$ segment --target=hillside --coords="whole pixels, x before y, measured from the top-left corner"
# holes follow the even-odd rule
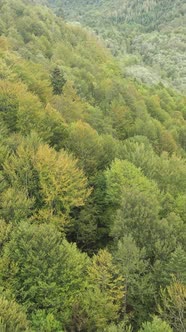
[[[87,23],[89,20],[89,12],[93,15],[94,12],[98,14],[102,17],[108,18],[112,20],[117,20],[118,22],[133,23],[141,25],[146,31],[156,30],[160,29],[164,26],[169,25],[173,21],[180,18],[184,16],[185,10],[185,5],[184,1],[180,0],[173,1],[169,0],[161,1],[163,0],[123,0],[125,1],[118,0],[114,1],[108,0],[102,0],[94,1],[90,0],[86,1],[82,0],[74,1],[76,0],[49,0],[49,3],[53,6],[58,7],[62,6],[66,10],[69,17],[75,17],[75,12],[77,18],[83,18],[87,17]],[[87,15],[85,14],[88,9]]]
[[[0,5],[0,243],[0,331],[7,332],[23,331],[36,332],[116,332],[145,332],[149,331],[184,332],[185,326],[184,312],[185,308],[186,192],[186,98],[174,90],[167,88],[161,83],[149,86],[127,77],[121,69],[121,63],[109,50],[98,36],[77,24],[67,23],[46,6],[45,1],[1,0]]]
[[[70,1],[61,0],[55,1],[50,0],[50,4],[59,12],[63,8],[63,13],[67,20],[78,22],[96,31],[104,40],[107,46],[112,50],[113,54],[119,58],[124,68],[125,74],[136,78],[140,81],[150,84],[155,84],[160,81],[177,89],[185,93],[186,89],[186,74],[185,70],[186,66],[186,43],[185,39],[186,31],[185,19],[186,7],[185,2],[181,0],[174,1],[170,0],[160,0],[156,1],[142,0],[123,1],[119,0],[113,1],[82,1],[84,0]]]

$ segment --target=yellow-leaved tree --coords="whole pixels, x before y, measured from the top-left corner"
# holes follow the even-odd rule
[[[186,306],[186,285],[173,278],[173,282],[163,290],[162,288],[161,293],[161,305],[158,306],[158,309],[161,316],[166,322],[168,322],[175,332],[185,332],[186,320],[185,316]]]
[[[77,160],[63,150],[57,152],[46,144],[43,144],[36,134],[32,133],[28,138],[22,140],[18,145],[15,152],[8,156],[3,165],[3,171],[4,189],[1,195],[2,200],[1,204],[3,216],[6,219],[20,221],[25,215],[42,220],[51,220],[51,218],[64,219],[69,216],[69,214],[74,207],[82,206],[92,190],[88,188],[87,179],[81,169],[77,165]],[[6,218],[8,202],[11,192],[11,201],[15,192],[20,192],[21,196],[21,201],[12,203],[11,215],[9,212]],[[16,213],[18,204],[20,214]]]
[[[82,170],[77,167],[77,160],[67,153],[66,151],[62,150],[58,153],[47,145],[40,145],[36,153],[34,160],[34,166],[38,172],[39,175],[40,191],[42,197],[45,205],[51,212],[53,215],[59,211],[69,215],[70,209],[74,207],[83,206],[86,199],[90,193],[90,189],[87,189],[87,180]]]
[[[88,267],[87,283],[87,287],[79,299],[79,303],[76,308],[76,324],[77,322],[77,316],[80,323],[81,321],[81,329],[92,332],[95,331],[103,331],[106,325],[107,327],[111,321],[118,323],[120,317],[123,311],[124,287],[124,281],[123,277],[119,273],[118,268],[114,265],[112,255],[105,249],[98,251],[98,254],[93,257],[91,263]]]

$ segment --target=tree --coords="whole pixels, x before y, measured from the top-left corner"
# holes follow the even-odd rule
[[[106,183],[107,188],[106,191],[106,198],[110,208],[112,207],[112,216],[113,223],[111,226],[111,234],[116,240],[121,238],[125,235],[132,234],[132,236],[136,242],[137,246],[142,249],[145,245],[147,256],[152,258],[154,256],[153,251],[153,244],[158,234],[158,224],[159,202],[159,191],[155,183],[144,176],[142,172],[132,164],[125,160],[116,160],[111,164],[111,168],[105,171]]]
[[[175,202],[175,211],[182,219],[184,222],[186,219],[186,194],[182,194],[184,195],[178,195]]]
[[[123,140],[127,138],[129,136],[132,129],[134,125],[134,119],[132,115],[132,113],[129,108],[123,105],[117,105],[117,102],[112,102],[112,115],[113,119],[112,121],[114,130],[116,131],[116,137],[121,140]]]
[[[138,135],[140,136],[135,136],[127,139],[121,144],[119,154],[120,152],[120,156],[127,160],[143,171],[144,175],[152,179],[156,169],[156,164],[158,161],[158,157],[155,153],[147,137]]]
[[[11,232],[12,228],[12,225],[9,224],[9,226],[4,220],[0,220],[0,256],[2,255],[3,247],[5,243],[9,240],[9,236]]]
[[[163,321],[159,318],[155,316],[154,317],[152,321],[153,322],[146,322],[142,324],[142,328],[137,332],[173,332],[173,331],[169,325],[164,321]]]
[[[69,138],[67,144],[68,149],[73,152],[76,157],[79,158],[79,164],[81,165],[88,175],[94,174],[99,167],[100,162],[100,158],[102,153],[103,148],[101,139],[97,132],[88,124],[81,121],[76,121],[78,122],[73,123],[69,129]]]
[[[7,88],[6,90],[6,85],[4,86],[3,87],[1,83],[0,89],[2,89],[0,95],[0,120],[4,122],[10,132],[13,132],[17,130],[17,119],[18,115],[17,115],[19,107],[19,103],[17,98],[14,94],[9,92]]]
[[[115,265],[114,266],[112,255],[106,250],[100,250],[96,256],[95,254],[92,260],[92,264],[88,269],[88,273],[89,279],[91,283],[97,285],[102,293],[107,293],[109,296],[111,302],[115,307],[116,314],[121,308],[121,306],[123,302],[124,292],[124,286],[123,282],[124,280],[119,273],[119,271]]]
[[[74,122],[79,120],[83,120],[85,116],[87,111],[90,107],[90,106],[85,100],[81,99],[76,90],[72,81],[67,81],[63,88],[63,94],[61,95],[56,95],[52,98],[51,102],[53,107],[60,113],[67,123],[69,123]]]
[[[142,322],[147,319],[150,311],[153,310],[153,305],[154,303],[153,298],[155,290],[152,281],[152,277],[149,271],[149,263],[146,259],[145,249],[140,250],[137,246],[131,235],[125,236],[118,241],[116,245],[116,249],[114,252],[114,260],[118,267],[118,268],[124,279],[125,288],[124,303],[124,309],[125,317],[127,313],[129,319],[136,327],[141,325]]]
[[[135,189],[140,192],[144,192],[145,191],[155,196],[159,193],[156,184],[152,181],[148,180],[143,174],[141,170],[133,165],[130,161],[124,160],[115,159],[112,163],[110,167],[105,172],[106,181],[107,187],[107,201],[111,204],[120,207],[121,205],[122,198],[125,193],[125,189]]]
[[[77,331],[87,331],[91,332],[96,331],[102,332],[107,325],[108,325],[110,321],[118,322],[120,314],[122,310],[124,291],[123,279],[119,273],[117,268],[112,261],[112,257],[110,253],[106,250],[100,250],[97,255],[93,256],[91,264],[89,264],[87,271],[88,272],[87,279],[87,286],[86,288],[79,298],[79,301],[74,309],[74,313],[73,318],[75,326]],[[78,330],[77,323],[80,324]]]
[[[156,168],[155,173],[153,177],[156,182],[157,182],[159,187],[161,191],[168,191],[174,197],[178,196],[179,195],[185,194],[186,168],[186,163],[185,159],[179,156],[173,154],[170,158],[166,152],[164,152],[159,159],[159,161],[156,165]]]
[[[23,190],[10,187],[3,191],[4,192],[0,195],[1,201],[1,210],[0,214],[4,219],[7,222],[13,221],[14,222],[18,222],[25,219],[30,217],[31,216],[33,211],[32,210],[34,206],[35,201],[33,197],[31,198],[28,197],[26,190]]]
[[[62,150],[58,153],[53,150],[46,145],[39,147],[36,153],[34,161],[34,165],[38,173],[40,186],[40,193],[42,197],[43,202],[46,208],[53,214],[57,214],[61,211],[63,213],[68,215],[72,208],[76,207],[83,206],[86,199],[89,195],[90,191],[87,187],[87,180],[83,172],[77,166],[77,161],[70,155],[66,151]]]
[[[62,148],[66,147],[65,146],[66,141],[68,137],[68,129],[66,124],[60,113],[56,110],[49,104],[48,103],[43,114],[43,115],[40,127],[38,131],[39,132],[39,136],[43,139],[45,143],[47,143],[58,151]]]
[[[71,215],[73,219],[71,223],[67,235],[71,240],[75,241],[82,250],[88,252],[91,257],[93,253],[96,253],[98,249],[102,248],[107,245],[111,239],[109,235],[110,229],[110,212],[107,205],[105,199],[106,191],[106,186],[104,174],[101,172],[99,172],[89,179],[92,187],[92,191],[85,204],[78,213],[76,208]]]
[[[32,135],[25,139],[21,137],[18,138],[15,145],[11,150],[15,150],[7,156],[2,165],[3,169],[2,173],[4,186],[1,193],[1,214],[5,220],[9,222],[14,221],[18,222],[20,219],[29,217],[33,212],[33,211],[40,203],[39,186],[38,179],[38,175],[36,171],[33,166],[32,159],[40,143],[40,140],[34,132]]]
[[[105,328],[104,332],[131,332],[133,331],[132,326],[127,324],[127,322],[123,321],[125,322],[118,323],[120,324],[115,324],[113,323],[109,325]]]
[[[6,188],[7,190],[2,193],[2,203],[7,211],[7,217],[10,216],[9,209],[11,213],[10,205],[17,207],[18,211],[16,213],[18,217],[17,219],[30,215],[30,209],[32,208],[32,215],[42,210],[49,215],[45,218],[50,220],[54,215],[61,217],[62,214],[68,216],[72,208],[76,207],[83,206],[86,199],[90,193],[90,189],[87,188],[88,186],[87,180],[82,171],[77,167],[77,161],[70,155],[66,151],[62,150],[58,153],[47,145],[41,144],[40,140],[37,135],[33,134],[26,139],[22,139],[22,141],[18,146],[15,154],[10,155],[4,163],[4,179],[6,182],[6,186],[11,185],[12,188]],[[17,197],[15,201],[12,201],[13,195],[18,189],[22,198]],[[20,211],[20,215],[18,215],[19,209]]]
[[[176,215],[173,213],[168,215],[166,219],[162,219],[157,222],[156,236],[155,241],[153,246],[154,248],[153,273],[152,277],[159,295],[159,290],[161,287],[165,287],[170,284],[173,276],[177,277],[178,275],[178,280],[184,280],[185,276],[185,272],[184,271],[185,267],[184,263],[185,259],[185,250],[184,252],[186,237],[186,227],[182,220]]]
[[[39,331],[52,332],[64,332],[63,328],[62,330],[62,325],[58,319],[57,321],[52,313],[47,313],[46,310],[39,309],[41,310],[38,310],[31,316],[32,326],[34,330],[34,331],[41,332]]]
[[[161,302],[159,306],[158,304],[158,310],[161,317],[172,326],[175,332],[185,332],[186,320],[185,316],[186,304],[186,288],[185,284],[180,283],[178,279],[177,281],[173,276],[173,280],[171,284],[164,289],[161,289]]]
[[[5,298],[5,297],[1,295],[0,298],[0,330],[3,332],[13,332],[30,331],[29,326],[30,325],[26,315],[23,308],[17,303],[13,300],[9,300]]]
[[[11,238],[5,247],[3,256],[1,260],[1,281],[6,289],[10,291],[18,302],[26,308],[29,318],[35,319],[39,314],[38,310],[43,310],[43,315],[40,311],[41,316],[46,316],[53,313],[53,320],[59,321],[62,327],[67,325],[71,319],[73,303],[77,302],[77,298],[84,288],[85,277],[88,261],[88,257],[84,254],[80,253],[74,244],[69,244],[66,240],[62,239],[61,232],[58,231],[54,225],[48,224],[35,225],[23,222],[12,232]]]
[[[172,278],[172,277],[176,278],[176,280],[183,284],[186,284],[186,255],[185,250],[183,250],[181,246],[178,246],[175,250],[175,251],[171,253],[170,258],[165,267],[165,272],[168,280],[170,281]]]
[[[61,71],[59,67],[55,67],[52,72],[51,79],[51,81],[53,89],[53,94],[56,95],[61,95],[62,93],[63,86],[65,85],[66,81],[65,76],[64,78],[64,73]]]

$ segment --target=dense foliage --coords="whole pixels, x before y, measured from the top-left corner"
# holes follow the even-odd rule
[[[92,32],[64,21],[60,14],[56,15],[45,5],[46,1],[0,0],[0,247],[0,331],[5,332],[34,331],[45,332],[91,332],[98,331],[185,332],[186,264],[186,115],[186,98],[173,90],[165,87],[162,83],[150,86],[125,78],[121,69],[121,64]]]
[[[72,21],[79,22],[91,28],[105,40],[107,47],[111,49],[114,55],[119,57],[124,74],[134,77],[138,80],[150,84],[156,84],[159,82],[173,86],[185,93],[186,89],[186,83],[185,79],[186,73],[186,50],[185,33],[186,35],[185,22],[186,7],[184,0],[114,0],[99,0],[95,1],[89,0],[48,0],[48,3],[55,9],[57,14],[63,16]]]

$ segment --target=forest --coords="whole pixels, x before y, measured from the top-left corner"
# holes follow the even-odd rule
[[[186,97],[181,87],[183,71],[178,69],[185,63],[178,60],[179,68],[171,64],[177,74],[180,85],[174,84],[162,66],[162,73],[166,81],[151,82],[140,80],[127,73],[129,62],[133,63],[136,54],[123,51],[123,44],[115,40],[117,47],[122,46],[116,55],[108,45],[108,35],[115,39],[107,27],[107,22],[115,22],[110,5],[111,1],[68,1],[22,0],[0,0],[0,332],[186,332]],[[126,18],[126,23],[117,17],[117,26],[124,27],[137,39],[141,48],[140,38],[152,34],[163,34],[162,29],[169,35],[170,24],[179,30],[178,25],[170,23],[183,17],[184,1],[176,0],[174,9],[170,10],[170,0],[164,1],[165,7],[161,7],[162,0],[126,1],[126,8],[117,6]],[[149,16],[138,10],[142,3],[149,8]],[[77,4],[83,20],[74,18]],[[161,20],[157,14],[158,9],[165,13]],[[103,35],[99,21],[104,25],[106,37]],[[86,24],[83,18],[87,7]],[[180,41],[180,54],[184,53]],[[106,13],[104,23],[101,14]]]
[[[59,16],[60,15],[71,21],[79,22],[85,26],[94,30],[100,37],[104,39],[106,45],[119,60],[126,76],[135,78],[140,82],[150,84],[157,84],[161,81],[166,87],[171,87],[185,94],[186,88],[186,22],[185,18],[186,10],[186,3],[182,0],[99,0],[95,1],[89,0],[48,0],[49,3]]]

